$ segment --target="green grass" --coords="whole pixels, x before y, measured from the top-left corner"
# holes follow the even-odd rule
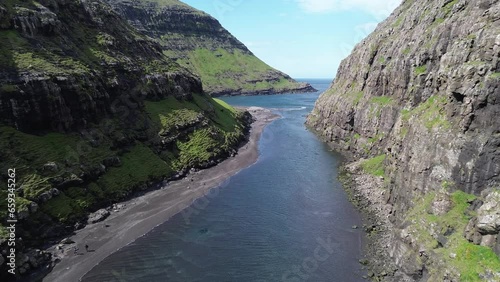
[[[217,49],[216,51],[200,48],[191,52],[186,59],[177,61],[181,64],[196,73],[200,76],[206,90],[210,92],[220,90],[225,87],[229,87],[236,90],[241,89],[248,91],[259,91],[273,89],[280,91],[298,86],[298,84],[283,78],[277,81],[268,81],[261,79],[276,71],[256,57],[236,49],[230,52],[223,49]]]
[[[414,71],[415,76],[420,76],[418,75],[425,74],[427,71],[427,66],[425,65],[417,67],[416,67]]]
[[[431,96],[431,97],[414,109],[412,110],[404,110],[401,112],[403,121],[407,122],[413,117],[418,121],[422,122],[428,130],[435,128],[439,128],[448,129],[451,127],[451,123],[447,119],[445,109],[444,107],[447,102],[447,98],[443,96]]]
[[[165,130],[171,129],[173,124],[177,123],[181,124],[193,121],[198,114],[203,113],[213,122],[213,124],[227,132],[231,132],[237,130],[239,126],[238,117],[241,113],[226,103],[221,100],[211,98],[205,95],[193,94],[193,101],[180,101],[172,97],[157,102],[147,101],[145,102],[146,110],[151,118]]]
[[[61,222],[67,222],[67,221],[82,217],[84,215],[84,211],[73,199],[69,197],[62,191],[61,194],[53,198],[41,206],[41,210],[45,213]]]
[[[386,96],[377,96],[370,98],[369,102],[370,110],[369,112],[370,118],[380,118],[382,113],[382,109],[387,106],[392,104],[394,101],[392,97]]]
[[[363,91],[359,91],[361,92],[355,92],[350,94],[349,96],[353,97],[353,101],[354,105],[358,105],[361,100],[365,94],[364,95]]]
[[[402,138],[406,137],[409,132],[409,130],[408,126],[403,126],[405,127],[402,127],[400,132],[399,137]]]
[[[4,226],[0,225],[0,239],[7,239],[9,236],[9,231]]]
[[[183,127],[195,124],[198,120],[199,112],[187,109],[177,109],[179,110],[174,110],[169,113],[165,115],[161,114],[159,115],[162,126],[164,130],[168,132],[174,130],[178,127]]]
[[[386,157],[385,153],[384,155],[380,155],[376,157],[367,160],[362,163],[361,166],[365,172],[371,175],[385,178],[385,173],[384,162]]]
[[[465,65],[470,66],[477,66],[475,67],[479,66],[486,65],[486,63],[482,61],[477,60],[475,61],[470,61],[465,63]]]
[[[403,14],[401,15],[397,18],[397,19],[392,25],[393,28],[397,28],[400,27],[403,21],[405,15]]]
[[[30,174],[24,177],[21,186],[24,192],[23,196],[28,199],[34,200],[41,194],[45,192],[51,190],[52,186],[49,181],[51,179],[48,177],[43,177],[35,173],[36,174]]]
[[[71,134],[51,133],[39,136],[25,133],[18,131],[10,127],[0,127],[0,148],[5,155],[4,157],[8,158],[12,165],[20,167],[27,165],[34,168],[39,168],[46,163],[52,161],[64,163],[87,162],[93,162],[101,160],[113,154],[109,150],[109,144],[105,143],[96,148],[89,146],[87,142],[83,141],[75,134]]]
[[[437,193],[430,193],[416,202],[415,206],[406,215],[407,221],[412,223],[410,229],[417,242],[427,248],[427,252],[433,250],[435,254],[440,255],[437,259],[450,268],[457,270],[460,275],[460,281],[483,281],[480,276],[489,270],[497,273],[500,269],[500,260],[496,254],[489,248],[475,245],[466,240],[463,235],[463,231],[473,215],[468,209],[469,203],[476,197],[461,191],[457,191],[451,194],[451,198],[453,205],[450,211],[441,216],[436,216],[428,213]],[[439,246],[437,241],[429,231],[434,230],[439,234],[444,234],[448,230],[455,230],[452,234],[448,236],[446,245],[442,247]],[[443,269],[438,265],[434,266],[428,266],[431,279],[439,279],[445,273],[442,273]],[[455,258],[451,258],[451,254],[456,254]]]
[[[368,142],[370,143],[374,143],[379,141],[383,139],[385,135],[386,134],[380,133],[377,134],[373,137],[368,138]]]
[[[4,84],[6,85],[2,85],[0,88],[1,91],[9,93],[18,91],[17,86],[9,84]]]
[[[88,67],[83,64],[82,63],[71,58],[57,57],[54,55],[49,58],[30,52],[24,53],[16,52],[12,53],[14,63],[19,71],[31,71],[52,74],[64,74],[85,73],[89,71]]]
[[[17,31],[13,30],[0,30],[0,42],[1,42],[6,44],[0,44],[0,64],[4,68],[15,67],[13,55],[13,51],[16,50],[23,49],[27,44],[27,40],[20,36],[20,35]]]
[[[489,78],[495,79],[499,79],[500,77],[500,72],[495,72],[491,74],[490,73]]]
[[[143,145],[137,145],[131,149],[132,150],[121,157],[122,163],[120,167],[111,167],[108,172],[99,179],[97,183],[104,193],[111,199],[118,200],[129,194],[134,186],[145,184],[149,181],[157,181],[163,178],[162,177],[171,175],[173,172],[172,168],[162,160],[147,147]]]
[[[445,13],[445,14],[447,17],[450,13],[453,7],[457,2],[458,4],[458,0],[454,0],[452,1],[447,4],[442,8]]]
[[[213,157],[218,155],[222,152],[221,143],[225,141],[220,139],[223,136],[218,131],[211,128],[207,128],[197,131],[190,135],[188,141],[178,141],[176,146],[180,149],[180,154],[178,162],[175,166],[179,168],[191,166],[209,161]]]
[[[163,158],[171,160],[173,169],[181,169],[200,165],[212,159],[222,155],[239,142],[243,136],[243,129],[238,121],[242,113],[221,100],[211,98],[205,95],[193,94],[193,101],[179,101],[172,97],[159,102],[146,102],[146,109],[151,117],[156,123],[161,125],[163,132],[167,132],[172,131],[172,125],[179,124],[185,124],[193,121],[198,115],[203,114],[207,117],[210,122],[202,128],[183,139],[176,141],[176,153]]]
[[[100,33],[96,36],[96,40],[97,44],[104,46],[111,45],[114,40],[114,37],[108,34],[103,32],[98,32]]]
[[[377,104],[381,106],[386,106],[392,104],[394,101],[392,97],[386,96],[377,96],[370,98],[370,103]]]

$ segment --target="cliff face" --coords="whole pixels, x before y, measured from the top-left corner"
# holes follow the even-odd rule
[[[161,181],[181,177],[191,168],[210,167],[230,155],[244,138],[251,119],[248,115],[204,94],[200,80],[162,53],[161,46],[132,27],[106,4],[100,1],[42,0],[38,2],[14,0],[0,3],[0,185],[7,188],[8,168],[16,169],[17,239],[17,275],[24,274],[50,260],[50,255],[30,248],[46,244],[85,225],[88,213],[109,205]],[[0,247],[6,250],[7,190],[0,188]],[[0,257],[0,280],[8,281],[6,266],[5,252]]]
[[[290,92],[305,92],[316,91],[308,84],[296,82],[287,75],[267,65],[252,54],[246,46],[224,29],[216,19],[177,0],[168,1],[148,0],[135,1],[121,0],[105,0],[109,3],[133,25],[139,30],[157,40],[161,45],[165,54],[176,59],[176,62],[190,70],[202,79],[204,90],[213,96],[224,95],[237,95],[268,94]]]
[[[10,1],[3,9],[6,14],[3,18],[5,23],[1,33],[1,53],[2,57],[0,75],[2,82],[0,119],[21,129],[42,131],[51,129],[64,130],[79,128],[90,122],[96,122],[111,112],[111,103],[126,90],[129,95],[156,97],[175,95],[180,98],[191,93],[201,93],[201,82],[163,55],[159,46],[136,31],[111,11],[110,7],[99,3],[79,3],[74,7],[65,1],[51,2],[45,6],[34,3]],[[153,82],[157,87],[151,88],[145,87],[148,81]],[[175,90],[174,85],[181,86]]]
[[[500,255],[499,229],[495,226],[488,231],[475,229],[475,212],[500,186],[500,121],[497,117],[500,112],[500,2],[491,0],[477,1],[454,0],[426,1],[405,0],[400,7],[369,36],[355,47],[351,55],[342,62],[332,87],[320,97],[313,112],[309,115],[307,123],[337,149],[350,152],[355,158],[379,156],[368,161],[374,163],[381,161],[379,175],[386,179],[387,201],[392,205],[391,220],[395,225],[394,235],[400,244],[391,251],[394,259],[401,265],[408,261],[400,251],[403,247],[416,253],[422,251],[434,254],[426,261],[415,259],[412,263],[418,266],[412,276],[421,280],[438,281],[447,277],[452,280],[467,277],[496,281],[500,275],[498,268],[487,267],[475,269],[473,274],[467,273],[458,262],[465,248],[469,252],[470,265],[477,264],[477,252],[487,252],[489,246]],[[455,219],[448,222],[438,222],[454,211],[451,207],[468,206],[477,195],[476,203],[466,212],[461,214],[465,219]],[[427,209],[440,201],[451,205],[441,213],[417,213],[417,209]],[[469,218],[469,222],[467,241],[462,235]],[[489,216],[499,212],[491,207]],[[456,229],[448,232],[445,225],[451,226]],[[475,244],[481,244],[486,249],[478,248]],[[459,195],[469,195],[466,200]],[[439,238],[447,239],[440,243]]]

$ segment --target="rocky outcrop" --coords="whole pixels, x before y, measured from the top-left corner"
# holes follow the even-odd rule
[[[475,2],[462,0],[418,1],[405,0],[400,7],[369,36],[356,46],[352,54],[342,62],[332,87],[320,97],[313,111],[308,118],[308,124],[317,131],[335,148],[350,153],[352,157],[369,157],[385,155],[384,165],[386,181],[385,188],[389,191],[388,202],[392,205],[391,220],[397,228],[404,229],[410,224],[409,215],[423,197],[432,195],[435,202],[432,207],[422,203],[422,207],[437,209],[437,217],[445,217],[457,209],[449,210],[447,198],[435,199],[443,189],[456,196],[454,206],[461,201],[454,191],[461,191],[478,196],[485,190],[498,188],[500,180],[500,121],[495,118],[500,111],[500,36],[500,3],[496,1],[483,1]],[[453,262],[447,262],[447,267],[437,271],[432,263],[438,259],[429,259],[425,266],[435,281],[440,281],[446,277],[457,277],[462,270],[455,269],[446,275],[445,269],[453,268]],[[425,270],[414,279],[429,279]],[[414,245],[409,248],[419,255],[419,247]],[[427,214],[415,215],[418,219],[427,218]],[[425,253],[436,253],[432,248],[427,247]],[[401,262],[406,261],[396,255],[395,260]],[[451,245],[445,243],[443,248],[452,249]],[[483,280],[491,277],[483,273]],[[461,233],[465,230],[455,230]]]
[[[92,224],[103,221],[104,220],[110,215],[110,212],[108,210],[104,209],[101,209],[89,215],[88,222],[90,224]]]
[[[471,242],[477,245],[486,246],[492,248],[499,257],[500,255],[500,191],[497,190],[493,191],[487,191],[482,195],[486,195],[483,201],[478,202],[475,208],[477,215],[470,220],[465,230],[465,237]]]
[[[175,58],[178,63],[187,68],[200,77],[203,83],[204,90],[213,96],[230,95],[247,95],[304,92],[312,92],[316,91],[312,86],[306,83],[298,83],[287,75],[267,65],[252,54],[245,45],[232,35],[214,18],[179,1],[159,1],[143,0],[139,1],[119,0],[106,0],[120,14],[139,30],[158,41],[166,54]]]

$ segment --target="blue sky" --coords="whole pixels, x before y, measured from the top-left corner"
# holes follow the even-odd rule
[[[223,26],[241,41],[256,55],[265,62],[295,78],[334,78],[340,61],[348,55],[356,43],[360,42],[366,36],[375,28],[376,24],[386,18],[402,0],[250,0],[181,0],[186,3],[210,14],[219,20]]]

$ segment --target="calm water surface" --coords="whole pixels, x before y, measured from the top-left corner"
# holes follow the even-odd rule
[[[361,281],[364,274],[357,260],[361,257],[363,234],[361,230],[350,228],[354,225],[362,225],[360,215],[348,201],[340,184],[336,179],[340,157],[331,151],[304,127],[305,116],[311,111],[320,92],[313,94],[299,94],[251,97],[229,97],[223,99],[232,105],[268,107],[284,117],[274,122],[265,129],[259,145],[260,157],[256,164],[234,176],[204,199],[197,201],[191,210],[196,213],[185,212],[177,215],[133,243],[108,257],[84,277],[84,282],[121,281],[333,281]],[[322,92],[329,86],[330,80],[307,80]]]

